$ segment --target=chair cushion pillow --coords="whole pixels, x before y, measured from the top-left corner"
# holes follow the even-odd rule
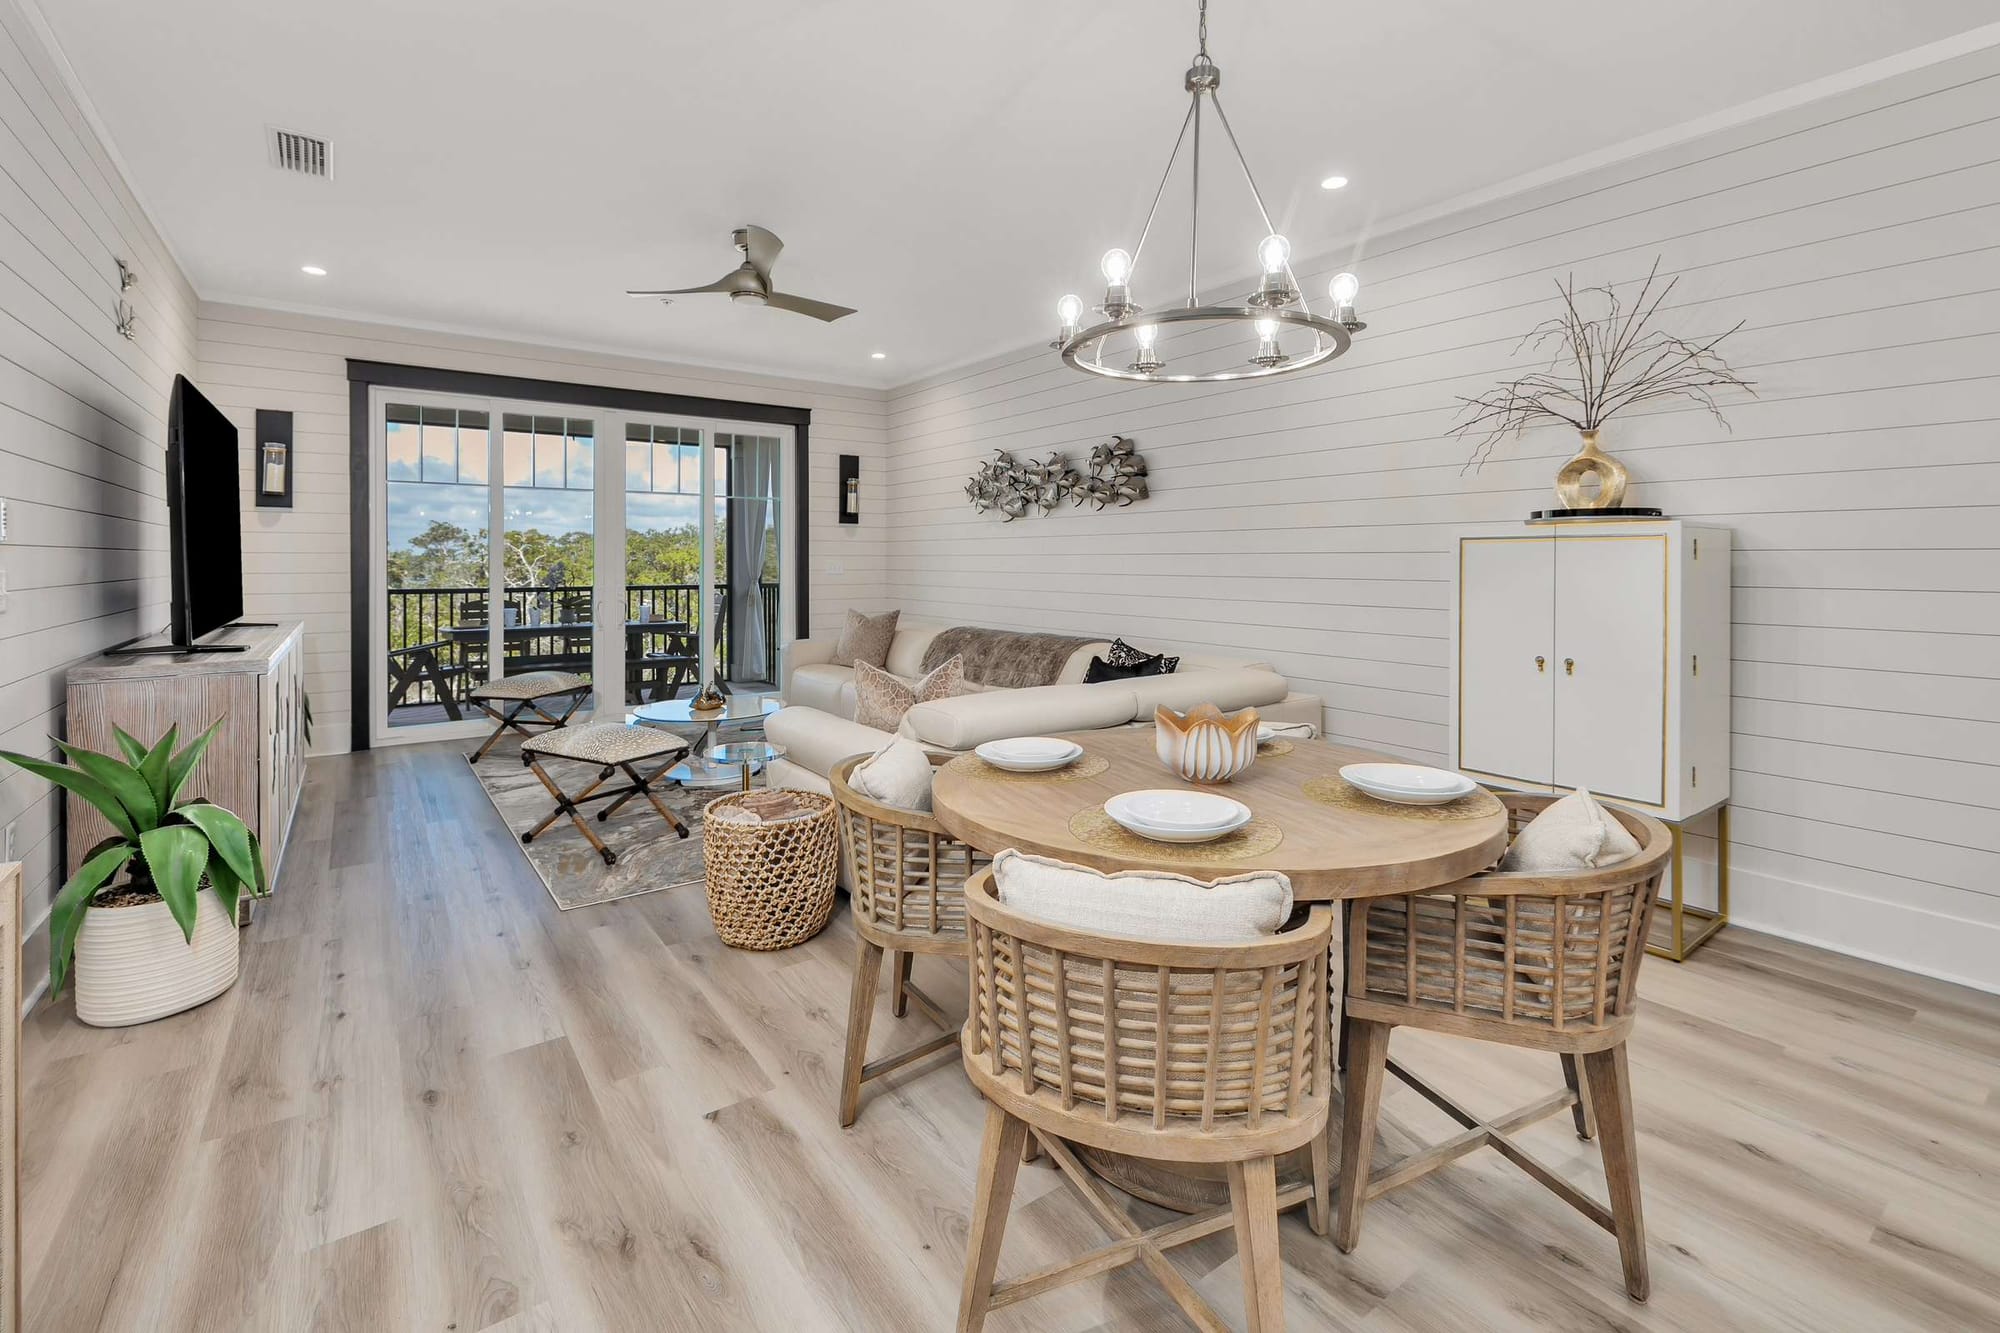
[[[1228,877],[1210,882],[1168,872],[1131,870],[1109,873],[1006,848],[994,860],[994,877],[1000,902],[1023,915],[1087,934],[1166,943],[1212,944],[1249,942],[1277,933],[1291,916],[1294,898],[1288,877],[1276,872],[1260,872]]]
[[[963,684],[963,663],[960,657],[952,656],[913,684],[863,661],[857,661],[855,667],[856,702],[854,720],[861,725],[893,732],[898,728],[904,716],[915,704],[951,697],[961,692]]]
[[[926,750],[914,740],[899,737],[854,768],[849,778],[849,785],[861,795],[887,806],[925,812],[932,810],[932,785],[934,770]]]
[[[830,660],[833,665],[851,667],[863,662],[879,669],[885,665],[895,636],[900,610],[894,610],[872,618],[849,608],[844,626]]]
[[[1600,868],[1617,864],[1637,855],[1641,848],[1632,834],[1585,789],[1580,788],[1549,805],[1518,833],[1498,867],[1503,871],[1545,873]]]

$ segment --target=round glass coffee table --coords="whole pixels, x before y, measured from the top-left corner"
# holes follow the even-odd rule
[[[778,698],[770,695],[739,695],[726,697],[723,708],[711,710],[693,710],[692,699],[677,699],[636,705],[627,715],[628,722],[672,729],[699,726],[704,729],[687,760],[671,769],[667,777],[687,788],[708,788],[728,786],[738,780],[728,766],[713,762],[707,753],[718,738],[734,734],[746,738],[761,730],[764,720],[784,706]]]
[[[713,747],[707,756],[711,763],[720,766],[739,766],[741,771],[741,791],[750,792],[753,774],[770,761],[785,756],[785,747],[762,741],[724,743]]]

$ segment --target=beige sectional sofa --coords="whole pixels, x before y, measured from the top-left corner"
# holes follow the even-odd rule
[[[1092,642],[1073,651],[1053,684],[1025,689],[989,689],[971,683],[966,694],[914,706],[898,730],[934,751],[961,752],[993,739],[1149,724],[1159,704],[1182,710],[1204,702],[1229,710],[1254,705],[1268,721],[1322,725],[1322,706],[1318,696],[1294,693],[1268,663],[1183,654],[1174,674],[1089,684],[1082,683],[1091,658],[1106,653],[1110,640]],[[770,766],[767,781],[770,786],[829,791],[826,774],[839,759],[885,746],[892,735],[855,723],[854,670],[832,664],[833,639],[796,640],[781,656],[782,709],[766,720],[767,737],[788,752]],[[885,665],[888,671],[910,681],[920,676],[925,652],[947,625],[912,622],[899,625]],[[1175,654],[1174,647],[1147,642],[1146,651]]]

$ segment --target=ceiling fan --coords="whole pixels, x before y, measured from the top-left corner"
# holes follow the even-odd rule
[[[771,269],[783,247],[783,242],[772,232],[754,225],[746,225],[732,231],[732,241],[744,258],[738,267],[714,282],[704,286],[686,289],[628,291],[626,295],[637,298],[659,298],[702,293],[726,293],[735,301],[798,313],[829,322],[857,312],[853,309],[775,291],[771,284]]]

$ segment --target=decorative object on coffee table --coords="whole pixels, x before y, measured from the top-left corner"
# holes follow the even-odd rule
[[[1625,468],[1599,448],[1599,430],[1613,417],[1643,402],[1670,397],[1686,397],[1703,405],[1719,424],[1727,425],[1711,394],[1715,389],[1740,389],[1754,394],[1754,386],[1731,369],[1714,349],[1742,326],[1742,321],[1706,340],[1688,340],[1648,326],[1679,281],[1674,277],[1655,291],[1659,263],[1657,259],[1629,308],[1620,302],[1614,283],[1586,289],[1580,295],[1602,301],[1602,314],[1584,315],[1573,277],[1557,283],[1564,307],[1562,314],[1535,327],[1517,347],[1541,348],[1553,341],[1557,352],[1546,368],[1503,383],[1475,397],[1460,399],[1470,413],[1451,433],[1481,435],[1467,468],[1482,466],[1499,440],[1546,421],[1563,422],[1580,432],[1584,447],[1557,472],[1556,489],[1563,508],[1537,512],[1537,518],[1609,515],[1659,517],[1657,510],[1630,510],[1621,506],[1628,479]]]
[[[713,677],[692,700],[690,706],[696,713],[713,713],[726,707],[728,697],[723,685],[721,669],[719,667]]]
[[[706,887],[710,913],[720,939],[732,948],[766,951],[790,948],[811,938],[826,926],[833,908],[838,856],[835,804],[831,797],[809,792],[767,789],[724,796],[710,802],[705,811]]]
[[[1256,757],[1259,716],[1253,707],[1226,714],[1212,704],[1201,704],[1183,714],[1161,705],[1155,713],[1157,752],[1162,763],[1185,780],[1200,783],[1225,783],[1250,767]]]
[[[114,832],[88,851],[81,866],[58,892],[49,912],[51,996],[59,994],[74,967],[77,979],[76,1014],[95,1027],[141,1023],[193,1007],[230,988],[238,974],[237,904],[242,895],[262,896],[266,881],[261,845],[238,815],[202,799],[180,800],[181,792],[223,721],[219,720],[188,745],[178,749],[178,725],[150,747],[114,727],[122,759],[57,740],[54,745],[71,761],[68,766],[5,751],[0,757],[75,794],[94,808]]]

